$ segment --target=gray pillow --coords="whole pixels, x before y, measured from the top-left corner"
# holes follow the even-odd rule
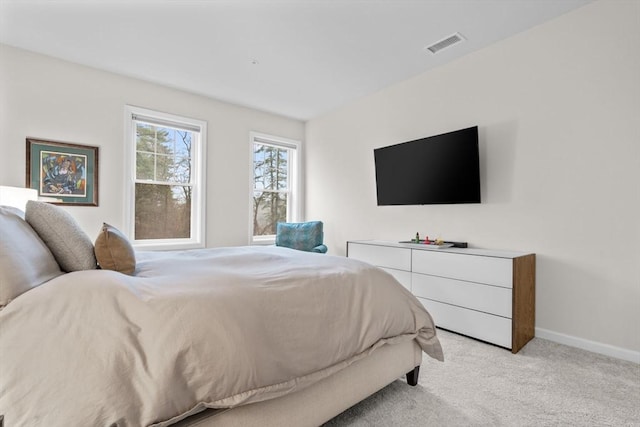
[[[67,272],[96,269],[97,265],[94,250],[93,243],[71,215],[61,208],[51,204],[35,201],[27,201],[25,218],[49,248],[62,269]]]
[[[23,218],[25,213],[17,209],[8,207],[0,207],[0,308],[13,299],[25,292],[59,275],[63,274],[49,249],[32,228]]]

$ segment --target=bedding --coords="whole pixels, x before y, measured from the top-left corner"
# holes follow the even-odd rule
[[[276,398],[304,388],[339,371],[389,343],[415,340],[428,355],[439,360],[444,359],[431,317],[414,296],[386,272],[353,259],[304,252],[278,247],[240,247],[170,252],[138,253],[134,277],[107,270],[76,271],[59,276],[17,297],[0,312],[0,410],[7,426],[167,426],[206,408],[225,408]]]
[[[63,209],[48,203],[30,200],[26,203],[25,219],[49,248],[62,270],[66,272],[95,269],[97,265],[92,242],[73,217]]]
[[[59,275],[63,274],[49,249],[32,228],[24,221],[24,213],[18,209],[4,206],[0,206],[0,308],[15,298],[33,288]],[[0,365],[2,360],[0,352]]]
[[[104,223],[102,228],[96,239],[94,247],[95,255],[100,268],[117,271],[130,275],[134,273],[136,264],[135,252],[132,246],[124,234],[110,224]]]

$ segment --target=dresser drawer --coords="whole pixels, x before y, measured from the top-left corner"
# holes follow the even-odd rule
[[[412,254],[412,268],[413,272],[445,277],[467,281],[488,284],[512,289],[513,277],[513,259],[472,255],[462,255],[455,253],[448,253],[440,251],[414,250]]]
[[[407,271],[393,269],[381,267],[382,269],[390,274],[401,284],[408,290],[410,291],[412,290],[411,277],[411,273]]]
[[[411,271],[411,249],[380,246],[374,245],[353,243],[349,241],[348,246],[348,257],[360,260],[376,266],[390,268],[397,270]]]
[[[512,318],[512,290],[507,288],[493,286],[422,274],[412,273],[412,291],[416,296],[454,305],[460,306],[508,318]]]
[[[437,302],[422,298],[419,298],[420,301],[431,314],[436,325],[438,327],[469,336],[507,348],[512,349],[512,321],[509,319],[451,305]]]

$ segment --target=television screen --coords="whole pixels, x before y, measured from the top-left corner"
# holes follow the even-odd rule
[[[374,149],[377,195],[378,205],[414,205],[439,204],[480,203],[480,185],[478,135],[478,127],[469,128],[381,148]]]

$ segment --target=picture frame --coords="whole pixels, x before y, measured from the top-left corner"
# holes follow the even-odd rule
[[[59,205],[98,206],[99,187],[98,183],[99,157],[99,147],[70,143],[30,138],[26,138],[26,187],[37,190],[39,200]]]

